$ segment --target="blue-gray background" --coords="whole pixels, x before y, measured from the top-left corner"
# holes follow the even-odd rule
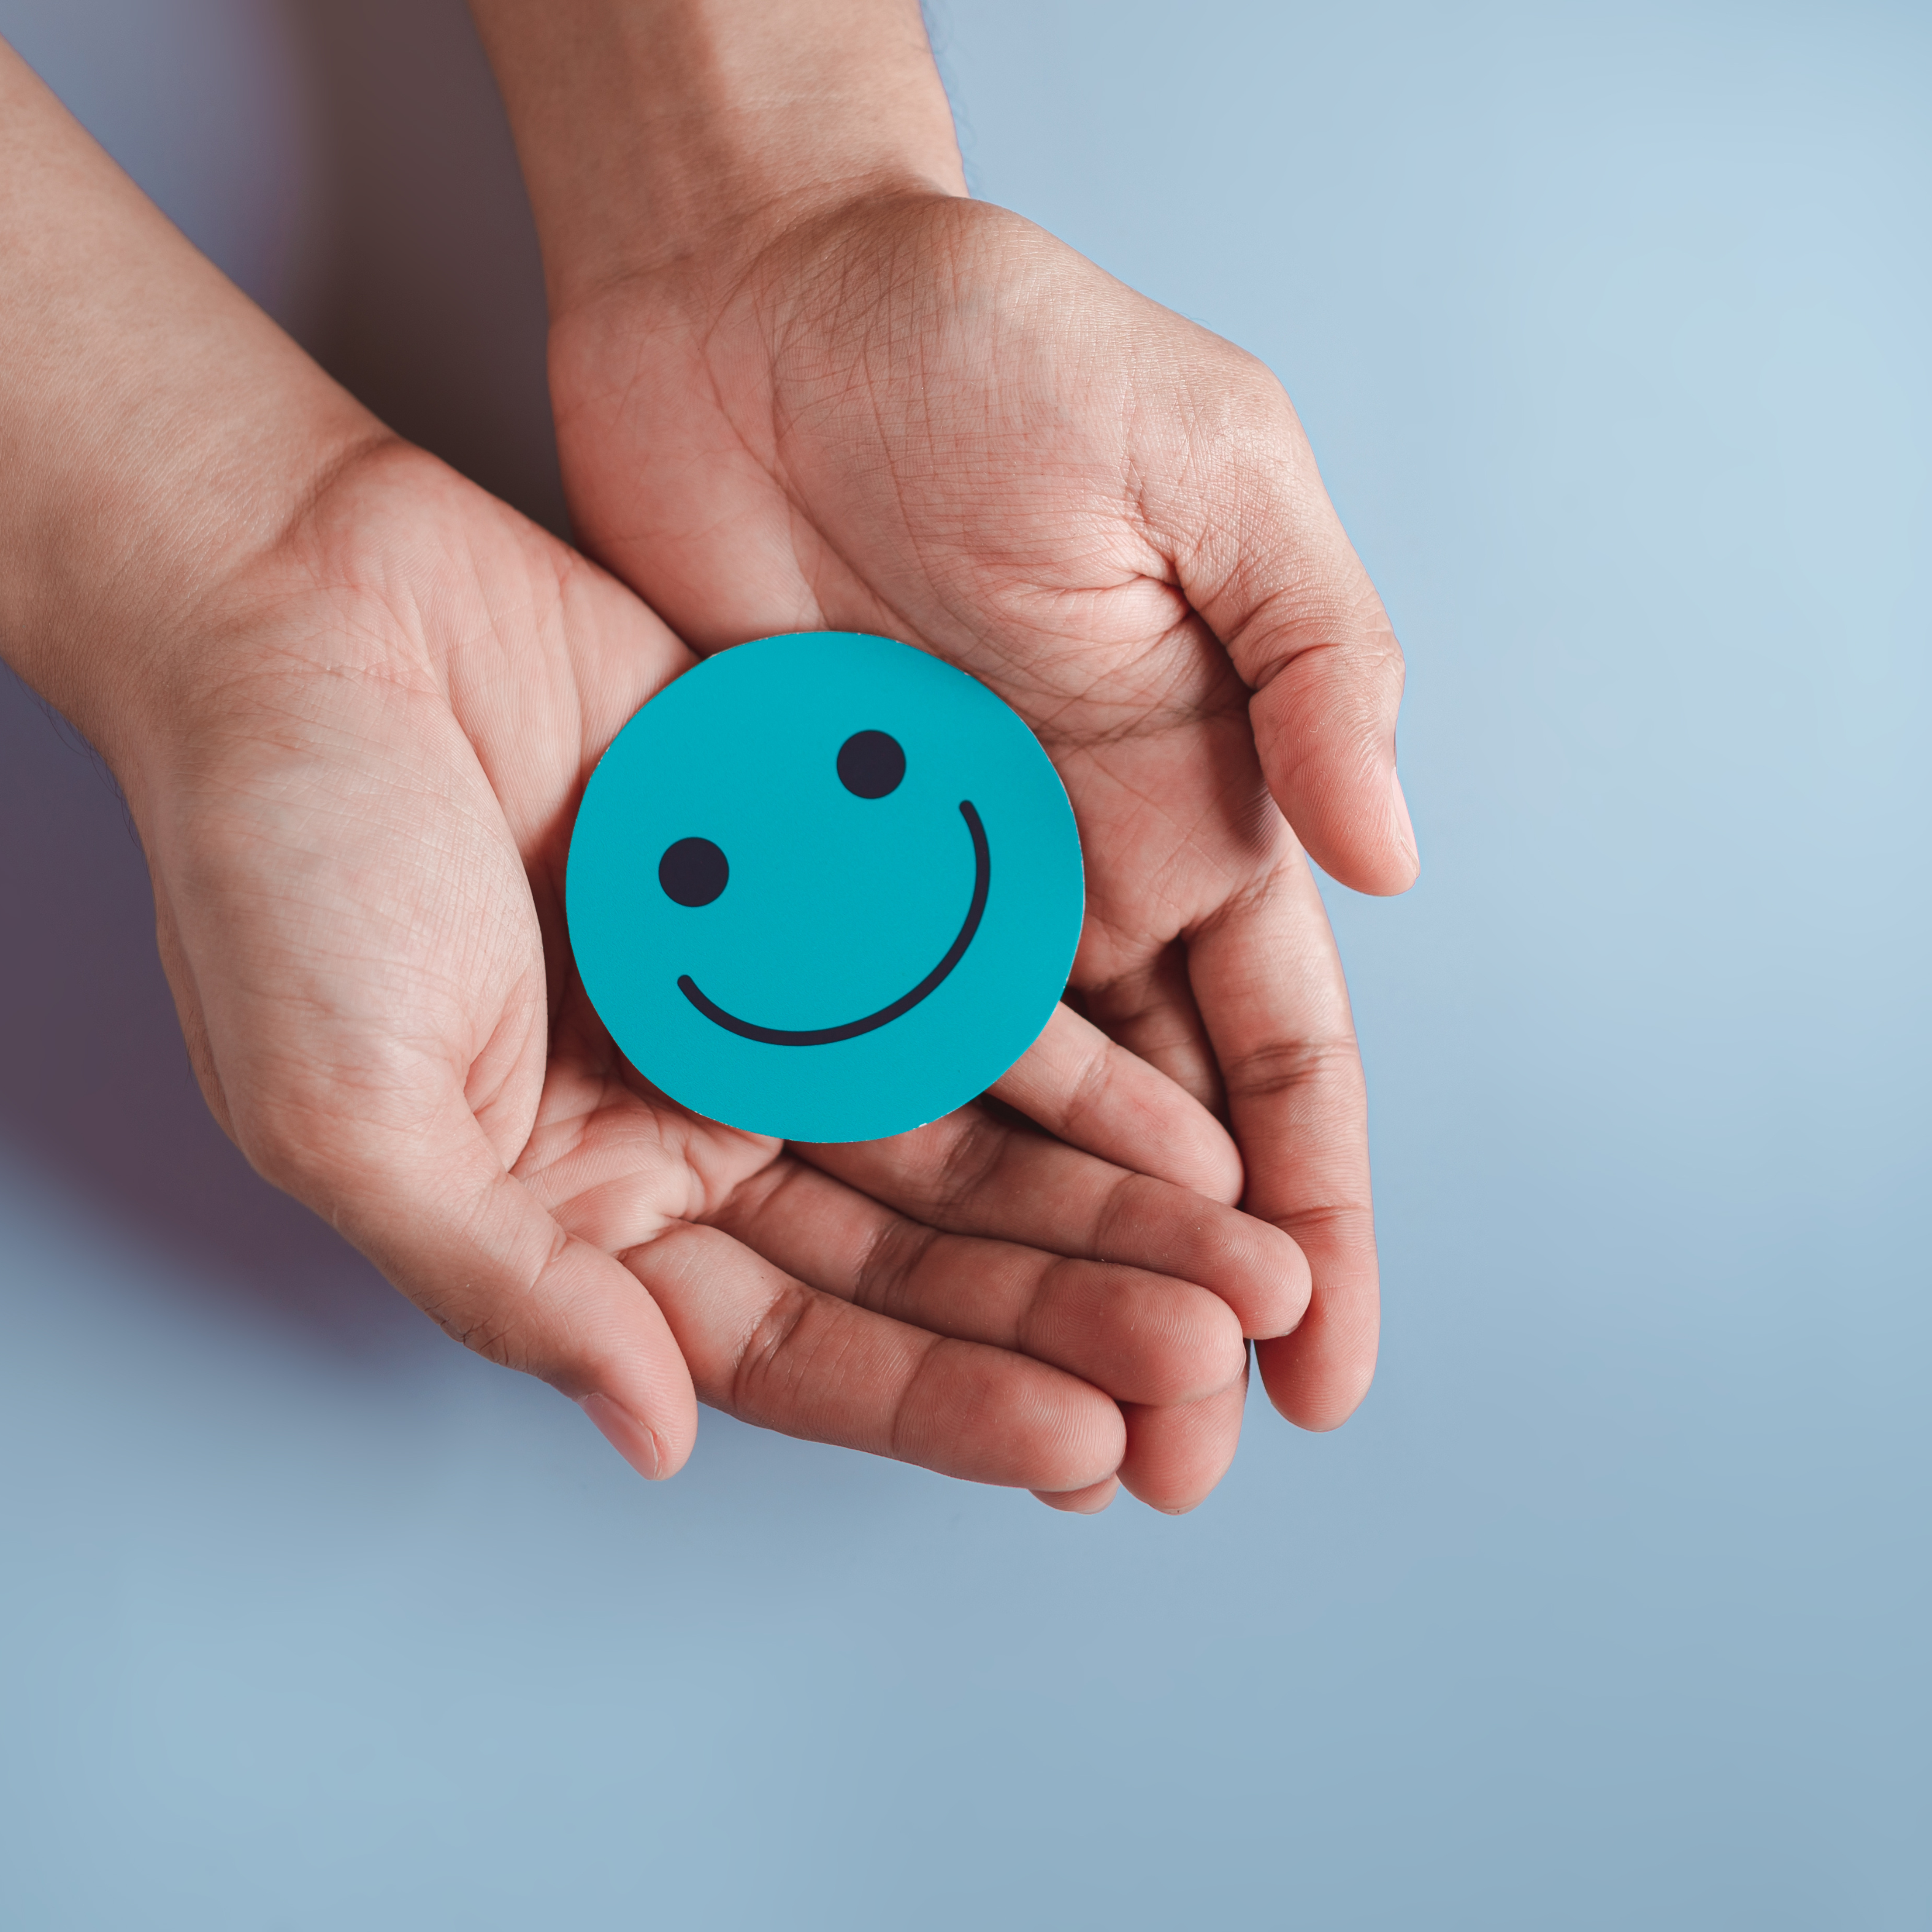
[[[451,1348],[314,1224],[256,1183],[202,1117],[153,959],[142,871],[110,788],[17,689],[0,702],[1,1136],[0,1923],[12,1929],[671,1927],[1924,1928],[1932,1922],[1928,1843],[1927,645],[1932,49],[1922,9],[1855,5],[1293,6],[947,0],[937,22],[977,186],[1267,358],[1285,379],[1412,658],[1402,752],[1426,869],[1403,901],[1334,900],[1371,1073],[1388,1317],[1382,1374],[1360,1417],[1332,1438],[1298,1436],[1256,1402],[1238,1466],[1198,1514],[1170,1522],[1126,1502],[1094,1522],[707,1418],[688,1472],[646,1489],[556,1396]],[[0,0],[0,25],[192,235],[400,426],[553,520],[534,255],[498,109],[455,0]]]

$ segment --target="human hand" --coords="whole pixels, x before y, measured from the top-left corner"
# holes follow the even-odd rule
[[[1115,1474],[1158,1502],[1191,1501],[1201,1473],[1182,1408],[1243,1380],[1240,1322],[1288,1318],[1306,1280],[1282,1237],[978,1107],[892,1142],[802,1150],[708,1122],[662,1099],[622,1060],[586,1003],[570,961],[562,914],[563,872],[576,801],[598,755],[632,710],[691,660],[663,626],[608,578],[418,452],[382,442],[343,464],[286,538],[202,610],[218,645],[174,680],[164,727],[143,746],[137,808],[154,877],[163,950],[202,1084],[222,1123],[266,1174],[332,1220],[453,1335],[572,1394],[644,1474],[670,1474],[690,1450],[698,1397],[748,1420],[1097,1508]],[[1015,1075],[1010,1091],[1071,1132],[1097,1133],[1120,1151],[1158,1136],[1208,1186],[1231,1166],[1215,1125],[1179,1094],[1068,1016]],[[1107,1095],[1083,1122],[1065,1102]]]
[[[634,706],[689,660],[664,626],[603,573],[369,420],[175,236],[2,50],[7,236],[21,270],[0,309],[0,350],[22,376],[0,406],[0,431],[17,460],[0,476],[0,638],[18,668],[93,736],[122,782],[153,872],[161,948],[198,1075],[218,1117],[259,1168],[331,1219],[454,1334],[572,1394],[640,1468],[668,1474],[689,1450],[697,1394],[759,1422],[1097,1507],[1120,1471],[1156,1501],[1194,1492],[1186,1405],[1242,1379],[1241,1321],[1274,1322],[1307,1285],[1292,1244],[1232,1212],[981,1108],[876,1147],[794,1151],[696,1119],[658,1096],[619,1059],[575,984],[560,911],[562,865],[574,803],[594,758]],[[1046,1125],[1131,1160],[1153,1139],[1199,1188],[1226,1190],[1234,1163],[1213,1120],[1169,1084],[1067,1016],[1010,1077],[1007,1095]]]
[[[1333,1426],[1356,1406],[1373,1370],[1377,1300],[1360,1070],[1338,961],[1301,845],[1340,880],[1373,892],[1401,890],[1416,866],[1393,755],[1402,661],[1379,603],[1335,518],[1286,396],[1253,358],[1129,290],[1018,217],[963,198],[943,100],[897,0],[844,9],[848,33],[812,10],[750,10],[730,0],[662,0],[648,8],[650,45],[601,0],[571,0],[571,28],[539,61],[522,36],[536,16],[516,0],[478,0],[533,191],[552,296],[551,380],[566,483],[578,538],[704,650],[772,632],[823,626],[878,631],[926,646],[983,678],[1030,720],[1056,760],[1079,815],[1088,862],[1089,920],[1073,976],[1074,998],[1106,1030],[1229,1120],[1245,1162],[1245,1208],[1298,1240],[1314,1272],[1313,1301],[1298,1325],[1250,1328],[1276,1405],[1306,1426]],[[1240,1404],[1229,1390],[1196,1417],[1206,1466],[1232,1454]]]

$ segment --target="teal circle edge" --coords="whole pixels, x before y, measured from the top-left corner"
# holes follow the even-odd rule
[[[1039,1037],[1066,986],[1084,919],[1084,875],[1078,827],[1059,774],[1026,722],[983,683],[928,653],[872,633],[791,632],[737,646],[702,660],[656,692],[614,736],[588,781],[573,830],[566,877],[566,917],[586,993],[622,1052],[652,1084],[692,1112],[743,1131],[806,1142],[868,1141],[912,1130],[962,1106],[992,1086]],[[734,963],[752,958],[752,940],[712,957],[703,908],[672,908],[656,885],[657,856],[675,837],[723,833],[742,904],[715,926],[744,932],[764,890],[808,922],[836,877],[854,903],[858,872],[837,873],[848,840],[868,850],[890,819],[821,785],[840,729],[885,728],[882,719],[900,722],[908,737],[909,777],[925,790],[900,802],[911,814],[884,845],[917,859],[889,880],[893,904],[918,931],[882,930],[887,979],[932,957],[939,931],[954,933],[970,880],[970,847],[951,794],[969,796],[983,818],[992,856],[986,913],[949,978],[911,1011],[856,1040],[804,1048],[739,1040],[703,1017],[675,986],[681,970],[729,985]],[[835,1004],[840,937],[834,934],[822,956],[801,956],[800,970],[824,982],[795,991],[806,1006]],[[789,814],[753,795],[787,776],[808,802]],[[816,848],[797,857],[816,809],[834,833],[821,877]],[[838,1023],[852,1014],[801,1012],[763,1019],[782,1027]],[[746,745],[718,739],[717,725],[750,717]],[[780,1002],[795,989],[753,987],[750,1005]],[[761,732],[772,763],[747,776]],[[731,843],[752,856],[746,875],[731,857]],[[770,860],[772,848],[789,850],[790,869]],[[874,1010],[855,989],[856,1012]]]

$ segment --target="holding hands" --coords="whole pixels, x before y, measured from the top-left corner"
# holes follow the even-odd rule
[[[552,391],[579,555],[374,422],[172,232],[10,55],[0,69],[0,218],[22,272],[0,298],[4,542],[0,640],[14,666],[92,736],[123,784],[153,872],[162,954],[209,1104],[261,1171],[325,1214],[453,1334],[572,1395],[644,1474],[670,1474],[690,1452],[699,1399],[753,1421],[1094,1509],[1123,1484],[1162,1508],[1198,1502],[1234,1453],[1250,1338],[1276,1406],[1307,1426],[1342,1420],[1372,1371],[1376,1295],[1359,1068],[1334,945],[1297,838],[1348,884],[1400,890],[1414,865],[1392,757],[1400,658],[1277,385],[1250,359],[1121,287],[1018,218],[968,200],[914,7],[478,3],[530,179],[552,290]],[[876,631],[928,649],[982,679],[1033,724],[1068,785],[1087,848],[1089,912],[1067,1005],[988,1100],[890,1142],[790,1147],[716,1125],[661,1096],[618,1054],[578,983],[562,917],[562,868],[582,785],[616,731],[698,650],[819,627]]]

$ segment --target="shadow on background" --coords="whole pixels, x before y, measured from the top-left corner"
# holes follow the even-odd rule
[[[304,110],[299,170],[284,171],[266,221],[232,223],[157,184],[168,212],[383,418],[556,531],[565,527],[544,376],[544,310],[539,260],[512,143],[492,81],[460,0],[291,0],[281,20],[298,92],[283,114]],[[358,1355],[435,1336],[351,1250],[311,1214],[260,1180],[212,1121],[190,1069],[154,945],[151,896],[137,842],[110,778],[76,732],[8,675],[0,676],[0,902],[10,908],[0,948],[0,1001],[12,1018],[0,1066],[0,1134],[216,1292],[242,1294],[332,1348]],[[166,70],[152,75],[158,136],[181,140],[183,106]],[[64,49],[43,16],[42,71],[60,92]],[[232,144],[233,126],[211,114],[194,138]]]
[[[292,12],[315,100],[328,230],[324,274],[310,282],[294,329],[317,358],[389,424],[561,536],[567,527],[549,413],[544,360],[545,310],[539,253],[512,140],[494,84],[461,0],[296,0]]]
[[[0,1002],[10,1017],[0,1070],[0,1135],[100,1206],[103,1218],[134,1240],[159,1246],[173,1267],[147,1276],[158,1286],[173,1274],[192,1278],[216,1294],[239,1294],[334,1352],[357,1355],[406,1342],[416,1328],[434,1335],[355,1252],[306,1210],[259,1178],[212,1120],[192,1074],[157,953],[145,864],[117,791],[85,742],[10,674],[0,677],[0,902],[10,908],[0,954]]]

